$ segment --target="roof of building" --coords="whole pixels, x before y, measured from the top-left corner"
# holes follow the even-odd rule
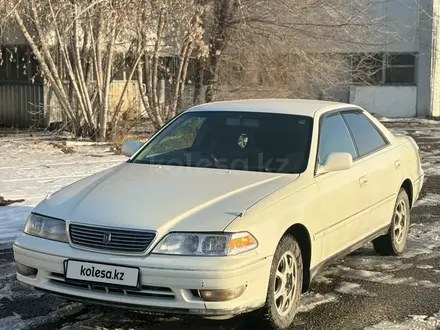
[[[250,99],[248,100],[225,101],[202,104],[189,109],[188,111],[230,111],[253,112],[272,113],[285,114],[300,115],[314,117],[317,111],[325,112],[350,107],[357,107],[343,103],[315,100],[293,99]]]

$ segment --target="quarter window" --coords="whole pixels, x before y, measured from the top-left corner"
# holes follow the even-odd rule
[[[350,153],[355,160],[358,157],[354,143],[352,139],[349,131],[343,119],[340,114],[336,114],[325,118],[322,124],[321,129],[320,143],[318,156],[319,158],[318,160],[320,165],[324,164],[325,160],[329,154],[337,152],[341,152]]]
[[[350,112],[342,114],[345,120],[346,120],[347,124],[352,132],[354,139],[359,151],[360,156],[363,156],[373,152],[381,148],[387,144],[387,143],[377,129],[363,113],[357,112]]]

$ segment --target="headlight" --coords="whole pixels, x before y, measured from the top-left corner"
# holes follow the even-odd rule
[[[255,249],[258,245],[257,240],[250,234],[246,232],[240,232],[242,233],[226,234],[208,234],[186,233],[170,233],[154,248],[153,253],[162,254],[197,256],[219,256],[234,255]]]
[[[34,236],[62,242],[68,242],[68,239],[66,229],[66,225],[65,221],[51,218],[32,213],[28,218],[25,226],[24,233]]]

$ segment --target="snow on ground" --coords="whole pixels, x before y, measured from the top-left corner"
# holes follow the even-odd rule
[[[431,265],[419,265],[417,266],[416,267],[416,268],[421,269],[433,269],[433,266]]]
[[[434,176],[440,176],[440,169],[437,167],[431,166],[433,167],[428,167],[425,171],[425,175]]]
[[[360,269],[355,269],[345,266],[339,265],[323,272],[327,276],[336,276],[356,280],[363,280],[378,283],[397,285],[401,285],[420,286],[428,288],[440,288],[440,283],[435,283],[426,280],[418,281],[411,277],[397,277],[391,273],[387,273],[376,271],[371,271]]]
[[[367,328],[364,330],[392,330],[396,329],[401,330],[436,330],[440,328],[440,312],[431,316],[423,315],[415,315],[411,316],[406,320],[402,322],[383,322],[372,327]]]
[[[435,222],[426,224],[418,223],[412,225],[411,231],[406,252],[399,258],[378,256],[373,253],[371,246],[359,250],[354,254],[344,259],[343,263],[338,264],[323,271],[320,275],[325,278],[341,277],[346,279],[367,281],[377,283],[400,285],[419,286],[427,288],[440,288],[440,279],[436,282],[415,280],[413,277],[398,277],[392,273],[414,267],[414,262],[424,262],[417,267],[420,269],[429,269],[434,268],[428,264],[430,260],[440,257],[440,222]],[[346,285],[338,291],[341,292],[348,289]]]
[[[356,283],[346,282],[342,282],[337,284],[334,290],[338,293],[345,294],[351,294],[355,295],[368,296],[372,297],[377,296],[375,293],[371,293],[361,287],[360,284]]]
[[[301,300],[298,312],[309,312],[318,306],[324,304],[337,301],[337,295],[332,293],[322,294],[311,292],[306,292],[301,296]]]
[[[428,193],[423,199],[416,201],[415,206],[435,206],[440,204],[440,194]]]
[[[431,255],[434,257],[438,257],[440,245],[440,221],[429,223],[416,223],[412,225],[409,237],[408,247],[403,255],[403,258],[411,258],[415,256],[419,255],[427,257],[426,255]]]
[[[25,199],[24,202],[5,207],[0,207],[0,245],[9,244],[20,235],[27,217],[33,208],[49,193],[57,190],[80,179],[121,163],[128,158],[121,156],[117,156],[110,152],[107,145],[82,145],[73,147],[74,153],[65,153],[58,147],[51,145],[47,137],[34,138],[21,136],[11,136],[0,139],[0,195],[7,199]]]
[[[437,124],[440,122],[436,120],[417,118],[393,118],[383,117],[379,117],[380,121],[383,122],[410,122],[414,123],[414,122],[418,123],[429,124]]]
[[[34,317],[29,319],[23,319],[20,315],[16,314],[15,315],[0,319],[0,330],[17,330],[33,328],[40,326],[44,326],[45,324],[59,320],[67,316],[76,314],[85,307],[80,303],[73,303],[60,308],[52,312],[47,315]]]

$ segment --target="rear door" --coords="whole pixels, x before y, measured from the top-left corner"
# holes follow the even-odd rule
[[[367,171],[365,179],[367,189],[371,200],[370,219],[370,227],[368,232],[372,233],[390,224],[395,201],[403,176],[401,161],[399,157],[398,149],[394,148],[380,131],[369,119],[362,111],[355,110],[341,113],[348,126],[352,134],[359,152],[360,158],[364,161]]]
[[[363,183],[367,170],[357,151],[353,140],[342,116],[338,113],[328,115],[322,119],[320,131],[320,139],[318,153],[318,165],[323,165],[327,156],[331,153],[338,152],[346,152],[352,155],[354,163],[350,169],[336,172],[330,172],[315,176],[316,182],[320,192],[320,199],[321,219],[316,219],[321,226],[320,231],[314,235],[323,238],[322,253],[324,260],[355,244],[364,237],[369,225],[369,205],[370,201],[368,193]]]

